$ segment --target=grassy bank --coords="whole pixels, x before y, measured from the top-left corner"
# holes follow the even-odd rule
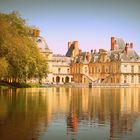
[[[2,89],[11,88],[30,88],[35,87],[39,87],[42,86],[38,84],[34,84],[20,83],[14,83],[2,82],[1,80],[0,85],[1,90]]]

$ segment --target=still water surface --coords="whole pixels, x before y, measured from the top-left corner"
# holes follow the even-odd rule
[[[5,90],[0,90],[0,140],[140,140],[140,88],[118,88],[114,89],[104,88],[97,88],[93,89],[83,88],[48,88],[44,89],[27,89]]]

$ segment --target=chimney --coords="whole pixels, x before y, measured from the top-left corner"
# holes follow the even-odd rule
[[[104,52],[104,50],[100,48],[99,50],[99,54],[100,53]]]
[[[72,44],[73,48],[73,57],[78,56],[76,55],[80,55],[79,54],[78,41],[74,41]]]
[[[70,42],[68,42],[68,50],[70,48],[72,43]]]
[[[86,58],[89,63],[90,59],[90,54],[91,53],[87,52],[86,57]]]
[[[93,53],[93,50],[91,48],[91,53]]]
[[[39,37],[40,35],[40,30],[36,29],[32,29],[31,33],[32,31],[32,36],[35,37]]]
[[[73,43],[74,45],[74,49],[78,49],[78,41],[74,41]]]
[[[82,52],[82,51],[80,48],[79,52],[79,56]]]
[[[114,50],[115,49],[115,45],[116,41],[115,42],[115,37],[111,37],[111,50]]]
[[[125,50],[127,56],[128,53],[129,43],[126,43]]]
[[[130,48],[133,49],[133,43],[130,43]]]
[[[36,30],[36,37],[39,37],[40,35],[40,30]]]
[[[96,53],[96,49],[94,49],[94,55]]]

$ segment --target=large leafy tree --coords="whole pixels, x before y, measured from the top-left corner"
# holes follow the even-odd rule
[[[7,76],[8,72],[8,65],[7,61],[3,58],[1,58],[0,61],[0,78],[3,78]]]
[[[14,12],[13,12],[9,14],[0,13],[0,59],[6,64],[7,62],[6,70],[7,68],[7,76],[5,79],[10,81],[19,82],[25,82],[27,78],[31,78],[36,77],[40,79],[47,74],[47,65],[46,60],[42,54],[40,53],[34,38],[30,36],[30,32],[31,28],[26,24],[25,20],[20,17],[18,13]]]

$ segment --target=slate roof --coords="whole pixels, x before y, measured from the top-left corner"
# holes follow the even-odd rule
[[[118,44],[119,49],[124,49],[125,47],[125,43],[122,38],[115,38],[116,42],[117,46]]]
[[[120,60],[124,62],[134,62],[135,60],[135,62],[140,60],[140,59],[139,55],[134,51],[136,50],[131,49],[127,51],[129,52],[127,54],[125,53],[121,53]]]
[[[73,44],[68,50],[66,54],[67,57],[72,57],[72,53],[74,49],[74,48]]]
[[[119,42],[121,46],[116,50],[113,50],[106,52],[103,53],[106,54],[106,60],[110,61],[108,62],[113,61],[129,62],[135,62],[140,61],[140,57],[139,56],[133,48],[128,48],[128,49],[127,53],[126,53],[124,45],[123,44],[122,46],[123,42]],[[78,63],[80,62],[84,64],[87,63],[101,62],[100,57],[101,59],[101,54],[98,52],[89,54],[91,55],[91,59],[90,62],[87,62],[86,57],[87,52],[82,52],[79,56],[75,57],[75,59],[74,63]]]
[[[45,52],[52,53],[52,51],[50,50],[46,41],[45,38],[44,38],[40,36],[38,37],[37,37],[36,41],[39,48],[41,52]]]

